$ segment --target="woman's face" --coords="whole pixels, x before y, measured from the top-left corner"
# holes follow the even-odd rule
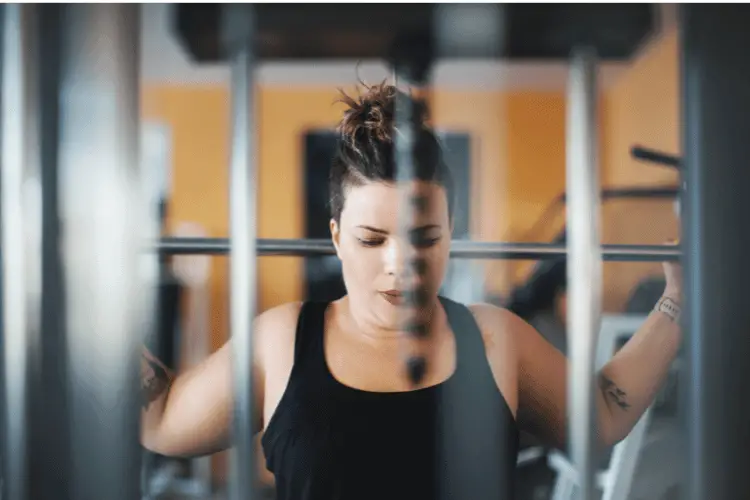
[[[411,186],[411,195],[423,198],[425,202],[421,210],[414,209],[411,231],[414,242],[413,246],[399,233],[399,209],[402,192],[394,184],[375,182],[347,189],[339,224],[333,219],[330,223],[333,241],[342,264],[344,280],[352,309],[360,319],[381,328],[395,330],[399,329],[399,312],[403,311],[403,297],[398,293],[419,287],[427,291],[429,299],[436,297],[444,277],[449,257],[451,237],[451,222],[449,217],[446,190],[441,186],[432,182],[414,181]],[[426,264],[424,272],[418,276],[412,272],[410,264],[419,258]]]

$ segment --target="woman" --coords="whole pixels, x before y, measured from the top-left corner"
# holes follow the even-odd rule
[[[256,429],[261,433],[268,469],[274,474],[278,498],[300,500],[415,498],[506,499],[512,496],[519,427],[532,432],[551,445],[564,445],[566,438],[566,359],[531,327],[507,310],[483,304],[464,306],[437,295],[449,258],[454,190],[435,135],[422,121],[415,135],[415,178],[412,194],[422,197],[409,242],[402,241],[398,229],[399,190],[394,187],[393,112],[396,89],[378,84],[357,100],[343,96],[348,107],[340,126],[341,140],[331,173],[331,235],[342,266],[347,295],[333,303],[288,303],[266,311],[256,319],[254,359]],[[152,355],[144,351],[143,376],[146,401],[143,412],[142,441],[147,448],[164,455],[201,455],[229,448],[232,404],[229,345],[224,346],[199,366],[173,379]],[[653,399],[677,351],[680,335],[677,319],[681,287],[678,268],[668,264],[665,295],[637,333],[599,374],[598,409],[598,440],[608,447],[626,436]],[[406,338],[399,329],[405,290],[417,285],[428,293],[426,304],[418,313],[428,326],[425,336]],[[415,387],[405,374],[405,354],[420,354],[428,368]],[[406,262],[418,262],[418,272],[407,280]]]

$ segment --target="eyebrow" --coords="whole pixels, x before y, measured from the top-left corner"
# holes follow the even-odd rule
[[[387,235],[389,231],[387,231],[369,226],[365,225],[360,225],[356,227],[379,234]],[[436,228],[438,228],[441,226],[434,224],[430,224],[428,225],[422,226],[412,229],[412,231],[425,231]]]

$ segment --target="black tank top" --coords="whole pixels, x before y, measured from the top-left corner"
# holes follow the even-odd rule
[[[294,364],[287,387],[262,439],[267,466],[274,475],[278,500],[507,500],[513,498],[515,469],[518,450],[518,431],[511,411],[496,385],[486,355],[480,330],[468,308],[445,298],[440,298],[456,340],[457,360],[453,375],[441,384],[412,391],[384,393],[363,391],[345,385],[335,379],[328,368],[324,352],[324,319],[328,303],[307,302],[302,307],[296,332]]]

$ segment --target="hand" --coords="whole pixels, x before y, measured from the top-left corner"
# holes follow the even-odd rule
[[[665,290],[663,295],[672,299],[679,303],[682,303],[683,281],[683,273],[681,264],[678,262],[664,262],[663,265],[666,283]],[[672,240],[667,244],[676,244],[679,242]]]

